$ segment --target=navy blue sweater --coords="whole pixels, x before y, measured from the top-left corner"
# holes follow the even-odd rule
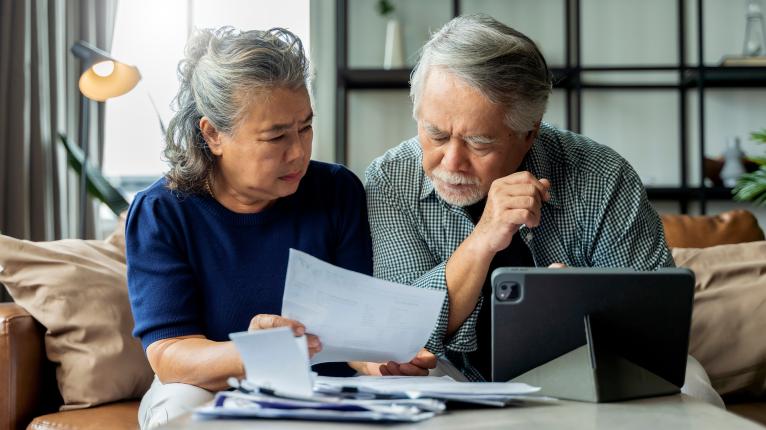
[[[129,210],[126,228],[128,287],[135,324],[133,335],[140,339],[145,348],[156,340],[199,333],[214,341],[227,341],[229,333],[247,330],[251,318],[257,314],[280,314],[289,249],[294,248],[341,267],[366,274],[372,274],[371,243],[364,190],[356,176],[342,166],[312,161],[295,194],[278,200],[264,211],[253,214],[239,214],[226,209],[210,196],[171,192],[163,178],[136,196]]]

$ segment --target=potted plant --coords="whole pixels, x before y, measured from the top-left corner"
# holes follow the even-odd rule
[[[86,184],[88,193],[99,201],[105,204],[118,216],[129,207],[129,203],[120,191],[106,179],[98,168],[89,163],[86,165]],[[83,151],[77,146],[71,143],[64,134],[59,133],[59,139],[66,149],[69,166],[74,169],[77,174],[81,174],[84,158]]]
[[[743,174],[738,180],[736,185],[732,191],[735,200],[740,201],[750,201],[760,206],[766,206],[766,156],[760,157],[749,157],[749,160],[755,163],[760,167],[757,170],[750,173]],[[752,140],[762,144],[766,144],[766,128],[751,134]]]

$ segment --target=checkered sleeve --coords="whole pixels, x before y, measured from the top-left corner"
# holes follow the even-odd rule
[[[373,273],[374,277],[417,287],[447,291],[445,272],[446,261],[441,261],[430,252],[428,244],[419,231],[412,211],[407,210],[400,193],[396,193],[383,173],[372,166],[367,172],[366,188],[369,218],[373,247]],[[471,351],[476,349],[475,326],[479,308],[478,306],[462,326],[451,336],[447,337],[447,327],[449,312],[449,299],[445,293],[445,298],[439,317],[426,347],[430,351],[437,355],[443,355],[447,349],[458,352]]]
[[[600,203],[593,218],[595,224],[590,231],[592,236],[588,242],[590,246],[588,254],[592,266],[601,267],[630,267],[636,270],[646,271],[658,269],[662,267],[674,267],[674,261],[666,244],[663,227],[659,216],[650,204],[644,187],[638,175],[626,161],[621,159],[620,167],[613,173],[602,178],[602,199],[590,199]]]

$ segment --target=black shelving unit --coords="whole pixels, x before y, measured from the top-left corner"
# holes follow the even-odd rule
[[[688,213],[690,202],[698,202],[702,213],[706,212],[707,202],[713,200],[731,200],[731,189],[724,187],[706,187],[704,175],[705,133],[705,88],[743,88],[766,87],[766,67],[712,67],[704,65],[703,0],[696,0],[698,64],[691,67],[687,62],[686,17],[687,17],[686,0],[675,0],[678,11],[677,64],[666,65],[581,66],[581,9],[580,0],[563,0],[565,9],[565,67],[550,68],[554,78],[554,88],[565,91],[566,117],[566,128],[576,132],[581,132],[582,90],[656,90],[677,91],[679,100],[678,107],[680,124],[678,139],[680,185],[676,187],[646,187],[649,199],[661,201],[678,201],[680,213]],[[338,33],[336,49],[337,69],[335,157],[337,162],[345,163],[348,157],[347,129],[348,125],[348,91],[356,89],[380,89],[405,90],[409,88],[410,69],[385,70],[379,69],[357,69],[348,67],[348,10],[349,0],[336,0]],[[608,83],[588,82],[582,75],[589,72],[675,72],[678,76],[677,83]],[[699,186],[690,186],[688,178],[689,131],[688,116],[688,91],[696,89],[698,94],[697,112],[699,129],[697,147],[701,156],[699,162]],[[461,8],[460,0],[451,0],[452,16],[459,16]]]

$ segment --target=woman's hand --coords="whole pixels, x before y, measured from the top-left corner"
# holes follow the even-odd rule
[[[297,321],[285,318],[278,315],[266,314],[259,314],[251,319],[248,331],[252,331],[280,327],[290,327],[296,337],[306,335],[310,358],[321,351],[322,347],[318,337],[314,335],[305,333],[305,326]]]
[[[363,362],[349,362],[349,366],[361,374],[373,376],[427,376],[430,369],[436,368],[437,360],[436,356],[424,348],[408,363],[398,363],[391,361],[385,363]]]

